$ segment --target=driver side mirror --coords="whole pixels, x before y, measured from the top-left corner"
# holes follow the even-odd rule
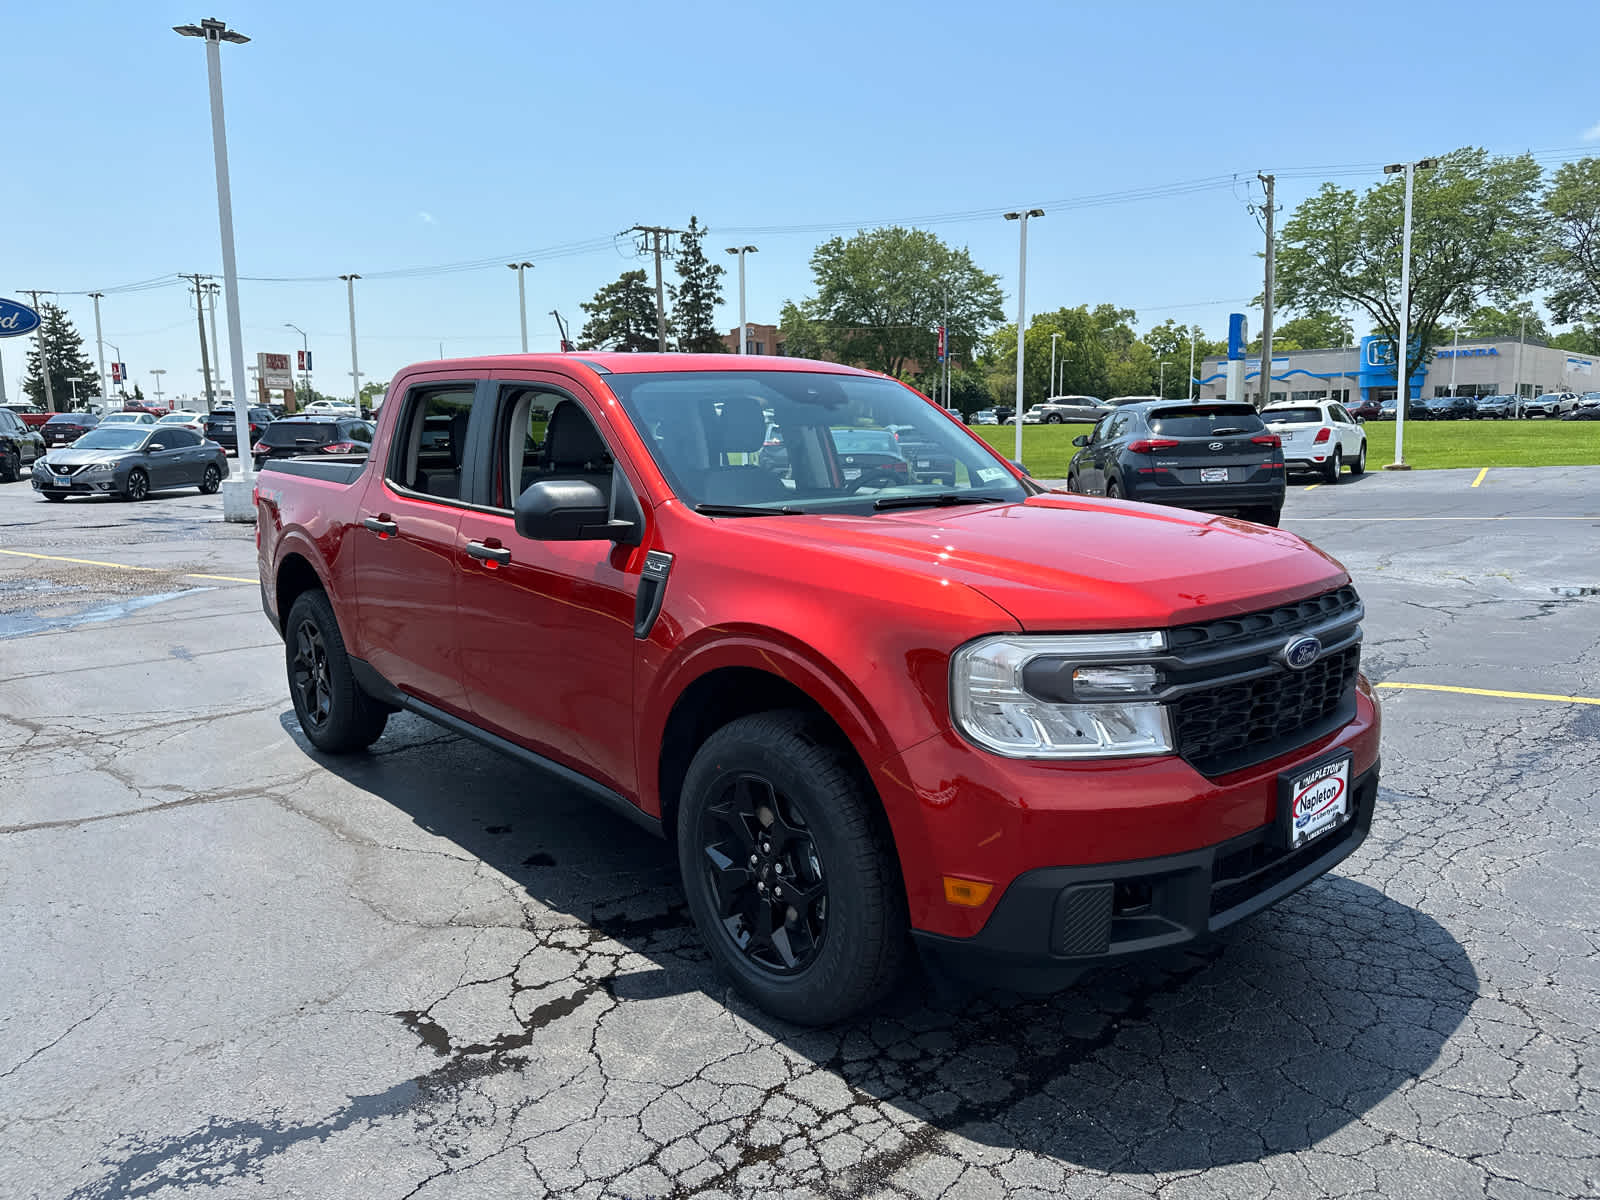
[[[1089,443],[1089,436],[1082,434],[1078,434],[1072,440],[1072,445],[1079,447],[1086,447]]]
[[[514,525],[519,535],[536,540],[567,541],[605,540],[636,545],[640,535],[639,524],[628,520],[612,520],[605,496],[597,486],[584,480],[542,480],[532,484],[518,496],[514,509]]]
[[[166,449],[165,445],[161,443],[152,443],[147,446],[147,452],[153,452],[162,451]]]

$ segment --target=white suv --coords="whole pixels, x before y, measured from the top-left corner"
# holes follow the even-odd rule
[[[1269,429],[1281,438],[1286,471],[1318,470],[1326,483],[1338,483],[1341,467],[1348,464],[1352,475],[1363,475],[1366,466],[1367,444],[1363,426],[1337,402],[1313,401],[1301,403],[1282,402],[1262,408],[1260,416]]]

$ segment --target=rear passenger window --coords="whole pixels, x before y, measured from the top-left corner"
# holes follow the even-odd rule
[[[469,426],[476,392],[471,384],[457,384],[435,389],[412,391],[397,429],[394,450],[389,466],[389,481],[396,486],[431,497],[447,500],[460,500]]]

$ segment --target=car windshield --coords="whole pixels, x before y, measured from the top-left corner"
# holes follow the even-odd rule
[[[150,435],[150,431],[135,426],[125,425],[120,426],[98,427],[74,442],[74,448],[87,449],[131,449],[141,446]]]
[[[1186,404],[1182,407],[1158,409],[1150,414],[1148,421],[1151,432],[1160,435],[1180,437],[1203,437],[1225,432],[1248,433],[1260,432],[1264,427],[1262,420],[1253,407],[1247,404],[1217,405]]]
[[[741,370],[616,374],[605,377],[676,493],[693,505],[750,506],[756,511],[874,511],[873,504],[892,498],[907,505],[987,500],[1020,501],[1030,492],[994,452],[907,387],[885,378],[820,372]],[[880,468],[845,468],[840,457],[849,452],[881,451],[901,459]],[[784,454],[763,455],[763,445],[769,423],[781,427]],[[901,427],[900,439],[917,443],[916,463],[905,464],[889,426]]]
[[[1324,420],[1321,411],[1314,407],[1276,409],[1263,411],[1260,415],[1265,424],[1305,423],[1320,423]]]
[[[285,447],[300,444],[322,445],[337,441],[337,425],[330,423],[299,421],[282,421],[271,424],[260,439],[270,446]]]
[[[172,413],[164,416],[159,419],[157,423],[176,424],[182,424],[191,423],[195,418],[194,414],[184,413]]]

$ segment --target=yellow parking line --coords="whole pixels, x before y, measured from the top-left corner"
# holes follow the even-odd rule
[[[1317,488],[1321,486],[1321,483],[1314,484],[1305,486],[1304,490],[1308,492]]]
[[[1581,697],[1564,695],[1532,693],[1433,684],[1398,682],[1382,682],[1376,685],[1380,688],[1430,691],[1492,697],[1562,703],[1569,703],[1600,706],[1600,698]]]
[[[51,561],[143,572],[162,572],[164,568],[127,564],[112,562],[0,549],[0,554],[46,561]],[[258,579],[199,573],[184,573],[185,577],[190,578],[243,583],[257,583]]]
[[[1472,488],[1478,488],[1488,473],[1489,468],[1486,467],[1481,469],[1471,485]]]

